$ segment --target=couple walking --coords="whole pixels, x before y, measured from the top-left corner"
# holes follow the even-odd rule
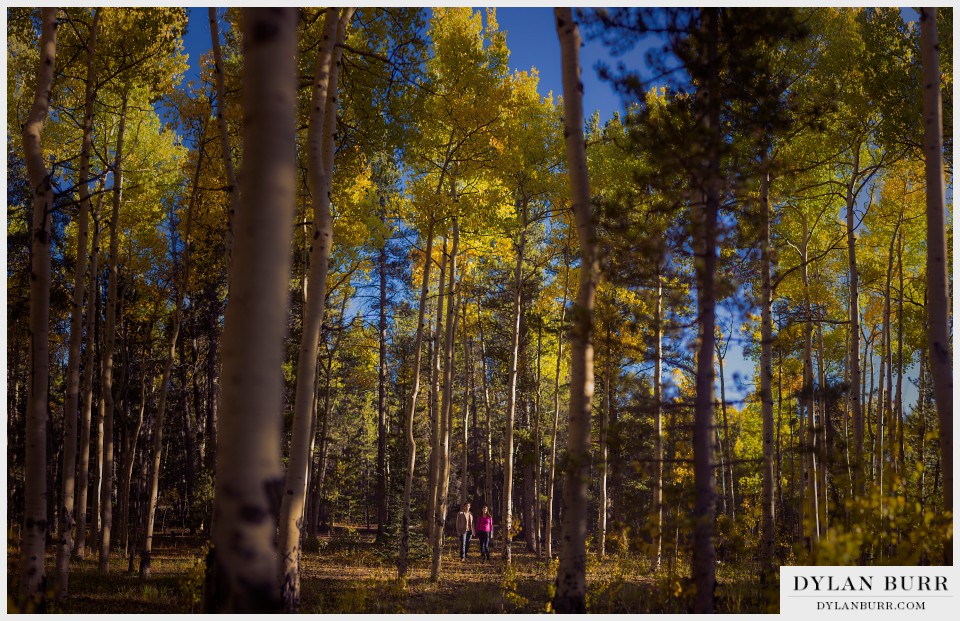
[[[474,525],[474,518],[470,510],[470,502],[468,502],[463,504],[457,516],[456,525],[457,534],[460,539],[460,560],[466,560],[470,539],[475,529],[480,543],[481,559],[490,560],[489,544],[493,533],[493,520],[487,505],[483,505],[481,514]]]

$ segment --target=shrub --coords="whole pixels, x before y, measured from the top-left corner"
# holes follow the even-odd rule
[[[502,598],[505,603],[509,604],[510,609],[514,610],[521,608],[527,604],[528,599],[518,593],[518,577],[516,567],[512,564],[506,566],[502,574],[500,584],[500,589]]]
[[[177,584],[177,597],[188,612],[199,612],[203,597],[203,592],[206,578],[207,560],[209,552],[209,546],[207,546],[200,555],[194,558],[186,573],[179,578]],[[146,585],[143,592],[146,600]]]
[[[909,502],[902,496],[885,496],[877,485],[871,485],[860,499],[849,499],[845,504],[845,513],[850,516],[848,525],[839,520],[835,520],[813,549],[809,562],[816,565],[856,565],[866,561],[871,564],[890,565],[917,565],[923,562],[939,562],[942,557],[945,544],[952,535],[952,516],[940,512],[922,511],[919,502]],[[893,481],[893,489],[899,488],[899,481]]]

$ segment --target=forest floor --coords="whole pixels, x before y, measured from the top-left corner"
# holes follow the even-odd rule
[[[468,561],[460,562],[454,538],[445,539],[440,582],[430,583],[430,558],[421,558],[412,563],[405,586],[397,583],[395,561],[375,545],[373,535],[350,529],[348,537],[321,538],[320,552],[303,552],[301,613],[472,613],[547,612],[558,562],[539,560],[520,542],[513,542],[513,564],[508,570],[502,558],[502,543],[498,541],[490,562],[479,560],[479,547],[472,542]],[[151,580],[143,582],[135,572],[128,573],[128,559],[114,554],[109,576],[98,573],[95,553],[72,564],[69,600],[59,613],[179,613],[200,611],[205,548],[190,538],[167,540],[161,537],[154,549]],[[673,573],[665,569],[653,573],[646,558],[609,556],[600,563],[594,555],[589,555],[587,604],[589,612],[644,613],[683,613],[691,610],[693,590],[687,566]],[[720,565],[718,569],[717,612],[777,612],[777,593],[767,593],[773,608],[765,608],[755,572]],[[15,595],[20,550],[8,546],[8,595]],[[48,584],[52,584],[55,550],[48,547]]]

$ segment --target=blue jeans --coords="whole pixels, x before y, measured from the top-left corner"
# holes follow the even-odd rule
[[[470,540],[471,536],[471,531],[465,531],[460,537],[460,558],[465,559],[467,555]]]
[[[489,560],[490,556],[489,548],[490,538],[491,533],[483,531],[478,531],[478,535],[480,546],[481,557]]]

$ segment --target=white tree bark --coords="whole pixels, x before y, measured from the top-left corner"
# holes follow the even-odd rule
[[[580,79],[579,51],[581,39],[570,8],[556,8],[554,12],[557,32],[560,40],[564,99],[564,134],[567,165],[571,188],[571,201],[576,223],[581,256],[581,269],[578,293],[571,313],[573,318],[571,346],[570,397],[568,431],[568,457],[565,470],[561,532],[561,549],[553,608],[560,613],[582,613],[586,611],[586,570],[587,491],[589,480],[590,427],[594,382],[593,315],[596,290],[599,278],[599,264],[592,215],[583,130],[582,83]]]
[[[850,384],[853,388],[850,392],[850,405],[853,428],[854,458],[853,468],[854,480],[854,494],[858,497],[863,495],[865,487],[863,455],[864,431],[864,418],[860,394],[861,378],[859,304],[859,275],[856,256],[855,205],[854,187],[859,171],[859,143],[853,153],[853,171],[846,189],[846,223],[848,254],[849,292],[850,348],[848,353],[850,373]]]
[[[487,504],[492,517],[494,511],[493,486],[492,426],[491,421],[491,414],[490,393],[487,376],[486,352],[483,328],[482,309],[478,301],[477,309],[478,315],[478,330],[480,338],[480,346],[482,399],[485,412],[484,466],[485,473],[484,477],[484,504]]]
[[[108,287],[101,375],[101,388],[103,404],[103,453],[102,471],[100,478],[100,504],[101,520],[98,570],[102,573],[109,573],[109,567],[112,521],[112,505],[114,449],[113,444],[114,426],[113,369],[116,329],[116,320],[119,256],[119,219],[123,188],[123,152],[128,96],[125,92],[122,103],[113,171],[113,202],[110,226],[110,254],[108,270]]]
[[[526,208],[524,204],[521,216],[521,230],[518,244],[514,278],[513,321],[507,396],[506,425],[504,441],[504,457],[503,518],[503,527],[504,549],[503,554],[508,566],[511,562],[512,500],[514,465],[514,423],[516,410],[520,327],[522,292],[522,269],[526,230]]]
[[[290,247],[297,189],[296,138],[297,30],[298,10],[286,8],[243,10],[244,67],[243,71],[244,149],[240,210],[237,215],[236,244],[230,269],[231,294],[224,321],[221,425],[217,456],[212,555],[205,599],[206,610],[235,613],[280,611],[281,604],[277,578],[276,528],[283,483],[281,456],[282,423],[281,402],[283,347],[289,299]]]
[[[603,381],[604,385],[604,403],[600,413],[601,417],[600,423],[599,446],[599,496],[598,519],[598,533],[597,552],[602,559],[605,555],[605,550],[607,523],[607,517],[609,505],[608,488],[608,436],[612,397],[611,357],[612,353],[612,348],[606,352],[606,356]],[[612,344],[609,332],[605,330],[606,339],[608,348]]]
[[[307,143],[309,180],[315,224],[311,241],[310,282],[304,314],[302,335],[298,354],[297,379],[290,453],[280,516],[280,556],[279,571],[282,597],[285,612],[296,612],[299,605],[300,581],[300,547],[305,501],[310,442],[315,412],[313,407],[316,382],[317,355],[326,295],[326,281],[333,234],[333,221],[330,208],[338,96],[339,65],[341,48],[336,46],[343,41],[347,24],[354,10],[330,8],[326,13],[322,43],[315,74]]]
[[[91,248],[87,297],[88,301],[86,324],[86,347],[83,380],[83,402],[81,414],[81,428],[77,511],[79,516],[74,551],[74,558],[84,559],[86,548],[86,529],[90,455],[91,443],[91,423],[93,403],[93,374],[95,362],[96,301],[100,227],[97,222],[97,215],[102,211],[103,195],[102,191],[99,195],[97,208],[93,215],[94,227]]]
[[[46,445],[46,431],[48,416],[49,346],[49,303],[51,279],[50,226],[53,192],[41,149],[41,134],[49,110],[56,55],[57,8],[44,8],[42,18],[36,85],[33,104],[22,132],[24,157],[33,195],[33,215],[31,237],[30,324],[31,350],[25,437],[25,492],[24,525],[22,538],[20,596],[22,605],[35,604],[39,613],[43,611],[43,589],[45,580],[44,557],[46,538],[49,526],[47,522]]]
[[[693,439],[695,491],[693,541],[692,575],[695,585],[694,611],[698,613],[713,612],[716,583],[715,550],[714,546],[716,497],[714,443],[714,394],[715,372],[714,368],[717,247],[716,243],[720,197],[719,151],[721,142],[718,55],[719,21],[718,8],[700,9],[704,41],[703,59],[706,63],[706,79],[698,87],[697,99],[701,106],[704,134],[703,183],[705,187],[702,206],[695,207],[694,228],[695,234],[694,245],[699,333],[698,337]]]
[[[558,432],[560,407],[560,383],[561,365],[563,353],[563,328],[565,321],[569,279],[569,263],[568,248],[564,247],[564,274],[563,295],[558,323],[557,338],[557,354],[554,383],[554,413],[552,427],[550,466],[548,478],[547,497],[547,510],[544,534],[544,545],[546,557],[552,559],[553,541],[552,537],[553,523],[553,511],[555,488],[557,436]]]
[[[461,466],[461,479],[459,503],[460,506],[469,501],[468,483],[470,479],[469,472],[469,459],[468,455],[470,411],[469,407],[471,394],[469,377],[472,367],[471,358],[472,348],[468,336],[466,305],[465,301],[461,299],[463,347],[464,355],[465,383],[463,389],[464,400],[461,413],[463,418],[463,448]],[[466,272],[466,265],[462,271]]]
[[[439,273],[437,303],[437,312],[431,364],[430,391],[430,405],[432,414],[431,425],[431,449],[429,461],[428,484],[427,490],[428,496],[427,514],[425,518],[427,541],[434,542],[434,515],[437,503],[437,484],[439,477],[440,452],[439,448],[441,431],[440,400],[439,396],[441,372],[441,338],[443,334],[445,280],[447,257],[447,241],[445,233]]]
[[[459,244],[459,230],[458,219],[453,217],[453,243],[450,256],[450,268],[448,290],[447,312],[445,326],[446,331],[443,352],[443,387],[441,408],[438,416],[440,427],[437,492],[437,499],[434,516],[431,582],[436,582],[439,578],[445,519],[448,508],[448,494],[451,465],[450,442],[452,428],[454,343],[458,317],[457,310],[457,264]]]
[[[662,309],[662,280],[661,269],[662,261],[657,268],[656,302],[655,313],[655,358],[653,396],[655,403],[654,436],[654,499],[656,515],[655,522],[656,543],[655,548],[655,568],[659,569],[662,559],[663,523],[663,425],[662,382],[662,340],[663,332]]]
[[[87,67],[83,129],[78,177],[79,205],[77,247],[68,354],[66,398],[64,408],[64,439],[62,479],[62,505],[60,513],[60,537],[57,558],[57,578],[58,598],[62,603],[68,597],[69,564],[74,545],[76,473],[77,449],[77,425],[80,385],[80,349],[83,329],[84,279],[86,269],[90,205],[89,188],[90,154],[92,142],[95,84],[96,78],[95,71],[96,43],[101,10],[95,9],[86,45]]]
[[[801,274],[804,290],[804,325],[802,406],[805,411],[807,430],[807,443],[803,445],[803,454],[807,471],[804,482],[807,488],[806,497],[810,536],[808,542],[810,550],[818,543],[820,533],[818,479],[816,416],[815,410],[812,351],[812,308],[809,290],[810,286],[808,249],[812,234],[809,228],[806,212],[802,212]]]
[[[949,332],[950,312],[945,220],[942,128],[942,102],[940,87],[939,51],[937,31],[937,8],[921,8],[920,15],[923,81],[924,146],[927,198],[927,247],[928,335],[930,366],[939,421],[939,437],[943,477],[944,511],[953,513],[953,458],[952,361]],[[945,564],[952,565],[952,537],[945,544]]]
[[[761,214],[761,287],[760,390],[762,429],[762,493],[761,508],[762,512],[760,554],[762,577],[768,580],[773,578],[774,564],[775,511],[773,490],[775,473],[774,468],[774,428],[772,382],[773,378],[772,365],[772,302],[770,241],[769,172],[763,170],[761,180],[760,206]]]
[[[413,478],[416,461],[416,443],[414,435],[414,420],[420,385],[420,364],[425,326],[425,320],[429,287],[430,268],[432,264],[433,234],[433,221],[431,220],[427,234],[427,242],[424,260],[417,329],[414,346],[412,390],[410,397],[410,404],[406,419],[405,434],[408,445],[408,457],[404,488],[402,525],[399,555],[397,563],[399,580],[403,580],[406,576],[408,565],[411,500]]]

